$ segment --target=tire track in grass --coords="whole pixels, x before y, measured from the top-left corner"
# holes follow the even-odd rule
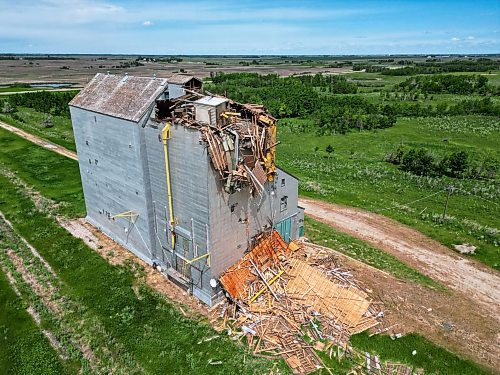
[[[83,307],[61,294],[61,282],[53,270],[33,246],[29,244],[25,239],[15,233],[12,225],[0,211],[0,233],[4,239],[0,238],[0,244],[3,249],[0,261],[10,283],[25,300],[39,300],[39,306],[30,305],[27,310],[37,325],[42,327],[42,321],[46,320],[59,328],[56,333],[46,329],[41,330],[62,359],[67,360],[71,357],[70,353],[76,349],[84,360],[83,367],[87,362],[91,371],[97,373],[136,373],[140,371],[139,366],[130,366],[121,362],[113,353],[119,352],[120,348],[101,345],[96,349],[91,348],[91,340],[98,338],[101,343],[112,342],[112,338],[107,334],[100,322],[84,315],[78,316]],[[18,287],[22,283],[25,287],[23,294]],[[16,251],[12,250],[17,247]]]

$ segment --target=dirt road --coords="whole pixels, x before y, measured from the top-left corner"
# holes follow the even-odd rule
[[[365,241],[376,247],[386,251],[416,269],[450,288],[465,294],[484,307],[484,312],[500,321],[500,274],[477,262],[459,255],[448,248],[413,229],[386,217],[359,209],[332,204],[306,198],[301,198],[298,203],[306,210],[306,214],[343,232]]]
[[[41,138],[33,135],[20,129],[0,121],[0,128],[2,128],[18,135],[40,146],[51,150],[62,155],[77,161],[77,157],[76,153],[69,150],[61,146]]]

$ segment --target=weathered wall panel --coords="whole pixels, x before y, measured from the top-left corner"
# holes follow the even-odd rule
[[[141,156],[141,139],[138,127],[135,123],[71,107],[71,113],[78,155],[87,212],[87,218],[104,232],[134,252],[144,260],[149,261],[152,247],[150,239],[148,213],[146,202],[147,193]],[[131,210],[139,214],[133,226],[126,218],[113,218],[113,216]]]

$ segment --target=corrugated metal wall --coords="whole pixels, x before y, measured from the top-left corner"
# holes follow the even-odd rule
[[[291,217],[291,237],[296,239],[303,214],[297,208],[297,180],[279,168],[274,182],[265,184],[266,191],[262,196],[250,197],[248,189],[229,195],[225,193],[212,166],[204,143],[200,141],[200,131],[179,125],[172,126],[169,150],[173,207],[177,237],[176,253],[189,260],[211,251],[211,270],[207,264],[207,258],[186,267],[180,257],[172,256],[170,233],[167,225],[169,216],[164,153],[161,132],[163,125],[150,120],[142,127],[143,120],[139,124],[71,107],[71,112],[86,204],[88,220],[104,232],[147,262],[158,261],[166,267],[170,266],[192,278],[192,293],[209,305],[219,289],[210,287],[209,282],[211,276],[215,278],[240,259],[248,245],[247,241],[264,229]],[[130,210],[139,214],[134,225],[124,218],[111,218],[115,215]],[[286,209],[281,211],[280,199],[288,196]]]
[[[145,261],[149,262],[152,256],[151,251],[152,247],[149,223],[149,214],[147,204],[148,182],[144,180],[144,172],[141,160],[141,136],[137,124],[127,121],[87,111],[74,107],[70,107],[77,149],[88,220],[118,242],[128,248]],[[134,224],[125,218],[111,218],[130,209],[139,214]]]

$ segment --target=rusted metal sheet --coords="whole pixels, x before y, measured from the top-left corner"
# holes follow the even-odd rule
[[[110,75],[98,73],[89,83],[68,105],[80,108],[103,114],[136,122],[140,120],[146,112],[154,103],[157,97],[167,88],[166,79],[126,76]]]

